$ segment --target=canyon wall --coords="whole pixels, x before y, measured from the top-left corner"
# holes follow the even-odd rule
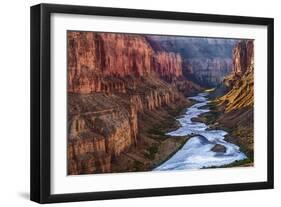
[[[151,62],[152,50],[146,42],[145,39],[140,36],[105,33],[100,34],[91,32],[68,32],[68,91],[71,92],[85,93],[94,92],[105,92],[113,90],[124,92],[124,81],[118,78],[132,75],[135,76],[142,76],[150,73],[151,68]],[[115,79],[113,81],[109,79]]]
[[[138,114],[152,111],[176,102],[187,102],[183,95],[179,93],[177,84],[174,84],[174,79],[180,80],[181,84],[181,90],[187,93],[193,90],[197,90],[196,85],[191,83],[184,78],[182,74],[182,60],[180,55],[173,52],[155,52],[145,38],[139,35],[114,34],[108,33],[78,32],[68,32],[68,174],[83,174],[105,172],[111,172],[111,162],[119,156],[119,155],[138,143]]]
[[[153,57],[154,68],[155,68],[157,74],[169,81],[170,81],[174,78],[178,78],[178,77],[182,76],[182,61],[181,56],[177,53],[169,52],[165,52],[161,51],[154,54]]]
[[[108,33],[80,32],[68,32],[68,91],[71,92],[81,93],[100,92],[106,92],[113,91],[125,93],[125,82],[124,78],[131,76],[137,78],[155,74],[168,80],[172,79],[172,77],[178,77],[182,76],[182,60],[180,55],[172,52],[159,52],[155,53],[145,38],[140,35],[132,35]]]
[[[136,144],[136,137],[138,130],[136,126],[137,124],[137,113],[132,106],[127,103],[122,103],[120,98],[114,97],[108,97],[107,95],[100,93],[93,95],[86,95],[70,94],[68,97],[69,101],[68,122],[68,174],[84,174],[98,172],[109,172],[111,168],[110,164],[112,159],[117,156],[133,144]]]
[[[231,39],[207,38],[179,37],[167,36],[163,36],[147,35],[147,39],[155,50],[166,51],[178,53],[182,56],[183,66],[183,75],[188,79],[202,86],[209,87],[213,87],[219,85],[223,81],[223,77],[229,74],[232,70],[232,50],[234,46],[238,41]]]
[[[227,86],[228,92],[223,96],[218,99],[218,102],[223,111],[222,116],[216,121],[229,129],[229,134],[228,139],[232,142],[242,147],[243,152],[247,155],[247,162],[249,162],[249,166],[252,166],[254,162],[254,40],[242,40],[237,44],[233,50],[233,66],[231,74],[225,78],[224,83]]]
[[[220,99],[222,103],[226,104],[226,111],[228,112],[233,110],[237,110],[248,106],[252,107],[254,99],[254,45],[253,40],[245,40],[239,42],[233,50],[233,68],[231,74],[225,78],[224,83],[230,88],[229,92],[222,97]]]
[[[217,58],[191,58],[185,61],[185,75],[193,77],[194,81],[204,86],[209,87],[213,87],[220,84],[224,79],[224,76],[228,75],[230,73],[232,65],[232,61],[231,58],[221,58],[215,57]]]

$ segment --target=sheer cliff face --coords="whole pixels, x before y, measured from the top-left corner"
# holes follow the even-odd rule
[[[253,40],[246,40],[238,43],[233,50],[233,68],[232,72],[229,76],[225,78],[224,82],[229,87],[230,91],[219,100],[226,104],[226,111],[229,112],[235,110],[253,106],[254,94],[254,44]]]
[[[126,76],[143,77],[153,75],[155,71],[157,75],[168,79],[172,79],[172,77],[178,77],[182,75],[182,61],[180,55],[174,53],[163,52],[155,53],[144,37],[137,35],[132,35],[105,33],[81,32],[68,32],[68,91],[71,92],[87,93],[94,92],[107,92],[112,91],[125,92],[125,82],[121,79]]]
[[[178,92],[177,85],[173,84],[173,79],[179,79],[181,84],[181,91],[197,89],[195,84],[188,82],[182,75],[182,60],[180,55],[172,52],[155,52],[145,38],[139,35],[131,35],[104,33],[82,32],[69,32],[68,35],[68,174],[82,174],[104,172],[110,172],[111,168],[111,161],[132,146],[137,145],[139,129],[138,126],[138,114],[155,110],[180,100],[186,102],[185,98]]]
[[[235,40],[224,39],[208,38],[177,37],[159,36],[147,36],[147,39],[155,50],[162,50],[179,53],[182,57],[183,61],[183,74],[186,78],[203,86],[209,87],[219,85],[222,81],[224,76],[228,75],[232,69],[232,50],[237,41]]]
[[[143,76],[150,73],[151,67],[151,62],[152,50],[141,36],[114,34],[109,34],[105,33],[99,34],[91,32],[68,32],[68,91],[73,92],[89,93],[94,91],[98,92],[102,91],[117,90],[124,91],[124,83],[121,81],[108,81],[103,78],[108,76],[113,77],[124,77],[130,75],[139,76]],[[113,84],[111,86],[109,82]]]

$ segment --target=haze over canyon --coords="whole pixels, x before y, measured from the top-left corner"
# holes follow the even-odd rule
[[[245,157],[222,163],[249,166],[253,165],[253,95],[254,47],[253,40],[247,40],[147,35],[67,31],[67,65],[68,115],[67,119],[68,127],[67,148],[68,168],[68,175],[117,172],[144,171],[151,171],[167,161],[183,148],[196,134],[188,134],[176,136],[171,136],[169,132],[179,129],[183,124],[177,119],[185,114],[191,106],[195,104],[195,100],[187,97],[193,97],[209,88],[214,88],[207,93],[210,101],[205,103],[209,111],[194,117],[193,121],[203,123],[213,130],[219,128],[224,129],[228,134],[224,139],[236,146],[242,150]],[[212,152],[219,153],[216,148],[224,147],[224,143],[216,145]]]

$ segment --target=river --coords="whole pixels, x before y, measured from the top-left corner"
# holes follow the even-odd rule
[[[189,139],[180,150],[175,153],[172,157],[153,170],[158,171],[175,170],[198,169],[208,167],[216,167],[221,166],[232,163],[236,161],[246,159],[246,155],[240,151],[238,146],[234,144],[228,142],[224,140],[224,139],[227,134],[227,132],[223,130],[213,130],[208,127],[205,123],[194,121],[192,121],[192,118],[197,117],[202,114],[210,111],[207,107],[201,108],[207,105],[208,101],[208,92],[200,93],[196,96],[188,98],[191,100],[195,100],[197,103],[187,108],[184,115],[177,119],[181,125],[181,127],[174,131],[167,133],[167,135],[178,137],[178,136],[195,135]],[[216,144],[222,145],[226,148],[225,152],[215,152],[211,150]]]

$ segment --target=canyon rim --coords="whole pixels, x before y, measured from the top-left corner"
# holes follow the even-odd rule
[[[254,99],[254,40],[160,35],[113,33],[82,31],[67,31],[67,175],[73,175],[105,173],[178,170],[217,168],[232,167],[254,167],[254,119],[253,115]]]

